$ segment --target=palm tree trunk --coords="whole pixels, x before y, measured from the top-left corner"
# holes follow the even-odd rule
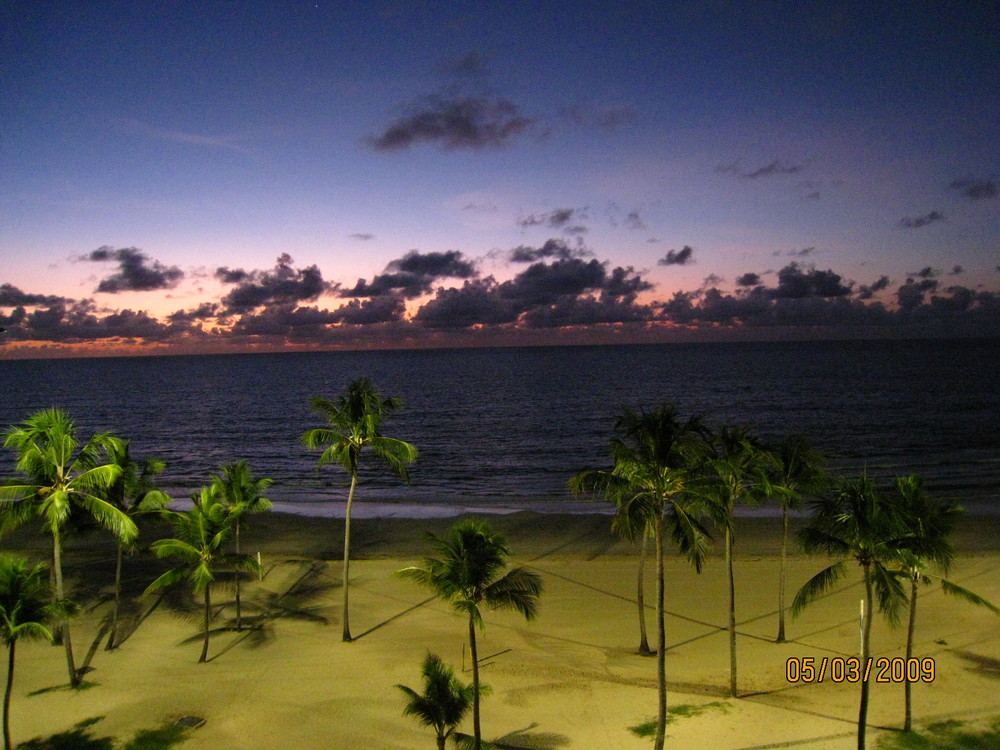
[[[481,750],[480,698],[479,667],[474,618],[470,612],[469,623],[469,631],[470,647],[473,675],[473,722],[474,750]]]
[[[735,595],[733,550],[734,542],[732,530],[727,526],[726,531],[726,559],[728,576],[729,602],[729,620],[728,624],[730,659],[730,697],[737,697],[737,676],[736,643]]]
[[[657,666],[658,706],[657,727],[654,742],[654,750],[663,750],[665,738],[665,730],[667,714],[667,704],[665,658],[665,622],[664,591],[665,587],[664,562],[663,515],[662,511],[656,516],[654,529],[657,566],[656,607],[658,628],[657,639]]]
[[[637,597],[640,632],[640,644],[638,649],[638,653],[644,656],[648,656],[653,653],[648,644],[645,615],[644,590],[644,571],[647,552],[648,538],[645,528],[642,533],[642,541],[640,551],[640,556],[637,580]]]
[[[11,750],[12,746],[10,736],[9,715],[15,660],[15,651],[16,639],[10,641],[8,648],[9,653],[8,664],[6,689],[5,690],[3,710],[3,729],[5,750]]]
[[[242,630],[241,613],[241,588],[240,571],[237,569],[235,580],[236,626],[237,633]],[[240,555],[240,521],[238,516],[235,522],[235,551],[238,559]]]
[[[343,592],[342,615],[343,628],[342,641],[347,642],[352,641],[349,623],[349,579],[350,543],[351,513],[357,480],[357,472],[352,472],[348,499],[345,514],[344,548],[343,567],[343,581],[342,586]]]
[[[446,746],[446,736],[439,734],[437,737],[437,746],[438,750],[445,750]]]
[[[115,580],[115,591],[109,637],[106,646],[106,650],[113,650],[116,646],[117,630],[118,624],[121,590],[121,581],[123,558],[123,548],[121,544],[117,544],[117,551],[116,569]]]
[[[912,579],[906,649],[906,659],[905,663],[907,667],[904,671],[904,678],[905,714],[903,730],[907,732],[912,731],[912,719],[911,682],[908,678],[909,671],[908,667],[912,658],[917,604],[918,584],[916,579]]]
[[[207,661],[210,633],[211,606],[210,589],[210,584],[206,584],[204,600],[204,625],[203,648],[199,659],[199,663],[203,663]]]
[[[871,627],[874,619],[872,587],[870,569],[872,563],[864,562],[863,567],[865,590],[865,617],[862,634],[862,651],[861,668],[863,674],[867,668],[867,663],[871,653],[870,646]],[[870,685],[868,680],[863,678],[867,675],[862,674],[858,724],[858,750],[865,750],[866,727]]]
[[[62,554],[61,538],[58,526],[53,526],[52,531],[54,543],[53,549],[54,569],[56,588],[56,599],[62,603],[65,597],[63,575],[61,562]],[[67,665],[71,687],[76,688],[80,683],[80,678],[75,665],[68,618],[64,614],[60,627],[67,660]]]
[[[778,632],[776,640],[777,643],[782,643],[786,641],[785,626],[785,612],[784,599],[786,580],[786,559],[788,527],[788,507],[783,505],[782,522],[782,531],[780,565],[779,580],[779,615]]]

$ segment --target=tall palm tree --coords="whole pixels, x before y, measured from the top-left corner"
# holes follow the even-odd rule
[[[569,480],[573,492],[599,492],[612,500],[619,509],[614,522],[616,528],[630,533],[652,527],[657,563],[657,584],[656,588],[658,713],[654,750],[663,750],[667,711],[665,652],[664,561],[667,535],[700,573],[710,537],[699,518],[703,505],[686,490],[693,468],[703,457],[706,431],[696,417],[682,422],[676,404],[666,403],[651,411],[625,409],[615,426],[620,436],[612,439],[611,448],[614,465],[611,471],[586,471]]]
[[[947,575],[954,558],[954,549],[949,538],[962,508],[953,503],[935,500],[925,492],[922,479],[914,474],[906,477],[897,477],[896,484],[899,500],[906,513],[914,543],[912,548],[905,553],[899,563],[900,572],[910,584],[909,607],[906,649],[906,664],[912,659],[919,585],[932,583],[932,578],[928,572],[932,566]],[[975,593],[937,575],[944,592],[973,604],[985,607],[1000,615],[1000,609]],[[912,694],[909,670],[905,670],[904,681],[905,710],[903,731],[910,731],[912,727]]]
[[[782,526],[778,602],[778,628],[776,643],[786,642],[785,600],[789,511],[800,508],[803,494],[817,495],[829,480],[823,466],[823,457],[811,449],[808,437],[796,434],[788,434],[771,452],[774,459],[770,473],[769,497],[777,499],[782,509]]]
[[[53,639],[45,624],[53,614],[47,577],[41,564],[29,569],[27,560],[0,555],[0,636],[8,649],[8,666],[3,708],[3,730],[5,750],[11,750],[9,715],[15,664],[15,649],[18,639],[38,638]]]
[[[271,501],[262,495],[272,485],[272,480],[268,478],[255,479],[246,461],[242,460],[232,464],[220,467],[220,474],[213,477],[213,487],[217,496],[226,507],[234,520],[235,552],[237,556],[241,556],[240,533],[242,516],[247,513],[264,512],[272,507]],[[242,631],[241,592],[241,581],[238,575],[235,580],[236,624],[237,631]]]
[[[103,462],[104,455],[112,439],[107,433],[97,433],[81,446],[77,438],[75,421],[59,409],[47,409],[32,415],[23,425],[10,427],[5,434],[4,446],[17,452],[17,469],[24,477],[23,483],[0,486],[0,500],[4,500],[2,530],[6,531],[38,516],[53,539],[54,598],[62,604],[66,597],[62,565],[63,528],[75,509],[83,510],[112,532],[116,538],[127,543],[137,537],[138,531],[130,517],[99,496],[118,478],[121,469],[113,464]],[[71,686],[78,687],[82,678],[75,666],[68,619],[63,615],[60,626]]]
[[[166,512],[177,533],[177,538],[157,540],[150,547],[159,558],[175,558],[179,564],[159,577],[148,586],[143,595],[186,579],[191,583],[194,594],[203,596],[203,645],[199,663],[206,662],[209,648],[211,613],[211,588],[217,569],[221,565],[239,570],[259,571],[258,563],[252,556],[228,554],[223,549],[232,526],[233,518],[212,487],[205,487],[194,498],[194,506],[187,512]]]
[[[142,514],[159,512],[169,504],[171,499],[167,494],[156,488],[154,478],[165,470],[165,463],[155,458],[149,458],[140,462],[130,456],[130,440],[114,439],[108,443],[107,454],[109,462],[120,469],[119,475],[103,493],[106,500],[115,507],[132,518]],[[122,584],[123,559],[126,552],[134,552],[134,542],[117,541],[114,598],[110,630],[105,650],[116,649]]]
[[[865,616],[862,634],[861,664],[866,665],[871,655],[871,628],[876,596],[879,609],[893,625],[897,623],[906,597],[895,569],[906,550],[914,546],[906,514],[900,504],[883,496],[867,474],[845,482],[834,493],[816,501],[811,523],[800,532],[800,540],[808,553],[820,552],[856,560],[862,570],[865,593]],[[845,573],[845,562],[841,560],[818,573],[803,585],[794,598],[791,609],[793,617],[800,613],[806,605],[831,588]],[[858,750],[864,750],[869,696],[869,681],[862,678],[858,725]]]
[[[456,613],[467,614],[474,687],[473,702],[474,748],[480,750],[481,746],[479,662],[475,629],[484,629],[481,607],[516,610],[530,621],[536,617],[542,582],[539,576],[518,566],[504,573],[510,552],[504,537],[498,533],[492,533],[484,522],[465,520],[456,523],[444,539],[429,533],[428,538],[440,557],[425,557],[424,567],[409,567],[399,570],[396,574],[429,588],[443,600],[450,602]]]
[[[405,481],[410,481],[406,466],[417,459],[418,451],[411,443],[381,435],[380,431],[383,420],[402,406],[400,399],[383,397],[368,378],[362,377],[354,380],[348,385],[346,392],[333,401],[316,397],[312,402],[314,410],[320,412],[327,419],[328,427],[309,430],[302,435],[302,441],[308,449],[325,448],[318,461],[318,469],[331,462],[339,464],[351,477],[345,516],[342,599],[343,642],[352,641],[349,623],[349,578],[351,513],[357,482],[361,454],[367,448],[379,460]]]
[[[474,684],[464,685],[455,677],[453,669],[445,665],[441,658],[430,653],[425,657],[422,667],[424,686],[422,694],[404,685],[396,685],[409,699],[403,711],[404,715],[416,718],[423,725],[435,729],[438,750],[444,750],[446,741],[453,733],[473,705],[475,690]],[[480,691],[485,694],[487,686],[480,686]]]
[[[735,506],[741,502],[755,502],[768,491],[768,472],[770,457],[744,427],[725,426],[713,437],[711,458],[703,465],[697,492],[708,497],[707,507],[715,522],[724,532],[728,590],[728,627],[730,659],[730,697],[738,696],[734,564],[735,526]]]

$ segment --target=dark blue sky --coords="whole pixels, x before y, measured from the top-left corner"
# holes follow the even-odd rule
[[[995,2],[930,3],[702,2],[391,3],[8,3],[3,6],[0,98],[0,312],[8,346],[64,347],[96,341],[107,351],[124,351],[140,339],[166,350],[298,345],[470,342],[470,326],[484,326],[492,340],[576,340],[579,325],[649,328],[803,325],[845,328],[973,316],[981,330],[1000,277],[999,133],[1000,122],[1000,10]]]

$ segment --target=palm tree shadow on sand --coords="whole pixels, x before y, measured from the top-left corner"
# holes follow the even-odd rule
[[[482,747],[486,750],[553,750],[571,745],[568,737],[561,734],[549,732],[537,732],[531,731],[540,725],[533,723],[527,727],[506,734],[490,742],[483,740]],[[474,744],[472,735],[457,732],[455,736],[457,746],[463,750],[471,750]]]

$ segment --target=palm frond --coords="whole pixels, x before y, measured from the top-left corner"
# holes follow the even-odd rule
[[[943,591],[948,594],[962,599],[967,602],[975,605],[985,607],[994,613],[1000,615],[1000,608],[990,602],[982,597],[967,589],[942,578],[940,580]]]
[[[529,622],[537,616],[539,597],[542,592],[543,584],[540,576],[521,567],[517,567],[511,570],[501,578],[488,585],[484,590],[484,600],[491,609],[511,609],[521,613]]]
[[[844,577],[844,562],[837,562],[816,574],[799,589],[795,596],[790,610],[793,617],[797,617],[807,605],[824,594],[839,580]]]

